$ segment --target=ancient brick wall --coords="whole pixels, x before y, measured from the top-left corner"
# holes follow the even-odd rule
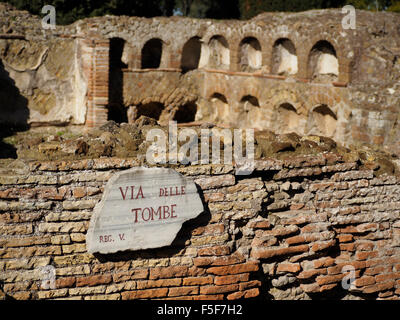
[[[175,170],[194,180],[199,187],[206,211],[197,218],[186,223],[171,246],[157,249],[102,255],[93,255],[86,252],[85,237],[93,207],[100,201],[105,184],[113,173],[139,165],[138,160],[111,158],[40,162],[17,160],[1,170],[0,181],[0,288],[7,296],[17,299],[153,299],[236,299],[240,298],[275,299],[316,299],[325,297],[375,299],[398,299],[400,295],[400,177],[387,175],[374,176],[374,171],[361,168],[358,162],[345,161],[340,155],[328,153],[314,156],[300,156],[287,160],[266,159],[257,161],[256,170],[251,176],[236,176],[234,167],[226,165],[179,166]],[[349,273],[341,272],[344,266],[354,266],[355,281],[353,289],[343,289],[341,281]],[[44,282],[46,275],[43,271],[55,269],[55,283]]]

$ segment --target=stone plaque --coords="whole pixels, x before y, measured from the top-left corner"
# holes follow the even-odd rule
[[[131,169],[118,173],[109,180],[105,188],[102,200],[95,206],[86,237],[87,250],[91,253],[113,253],[118,251],[156,248],[170,245],[173,241],[185,221],[192,219],[204,211],[202,202],[194,183],[172,169],[166,168],[148,168],[140,167]]]

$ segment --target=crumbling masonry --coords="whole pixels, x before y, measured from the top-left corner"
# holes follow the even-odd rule
[[[177,18],[104,17],[81,20],[69,26],[59,26],[54,30],[43,30],[39,18],[0,3],[0,121],[3,126],[83,125],[89,133],[76,139],[54,135],[25,137],[17,147],[18,159],[2,159],[0,169],[0,297],[19,299],[299,299],[400,299],[400,176],[395,153],[400,154],[400,14],[357,11],[356,30],[344,30],[341,25],[342,13],[338,10],[313,11],[293,14],[268,12],[248,21],[220,21]],[[250,176],[235,176],[235,165],[170,165],[196,183],[206,209],[199,217],[186,223],[170,247],[106,255],[90,254],[86,251],[85,237],[94,206],[100,201],[106,183],[114,172],[146,164],[144,158],[146,143],[142,143],[149,128],[166,124],[169,119],[199,128],[198,124],[213,123],[221,127],[256,128],[256,169]],[[379,144],[391,153],[384,155],[366,150],[344,148],[338,144]],[[349,265],[354,271],[355,281],[350,289],[341,285]],[[45,282],[44,267],[54,271],[54,282]]]

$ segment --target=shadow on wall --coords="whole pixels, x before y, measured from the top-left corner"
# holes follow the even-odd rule
[[[177,123],[189,123],[195,121],[195,119],[197,111],[197,107],[196,103],[192,102],[190,102],[186,104],[178,107],[173,117],[173,120],[177,121]]]
[[[110,47],[109,64],[110,68],[109,73],[109,95],[108,116],[108,120],[113,120],[118,123],[128,122],[127,115],[127,109],[123,103],[123,69],[128,67],[122,60],[123,53],[125,44],[124,40],[120,38],[111,38],[110,41]]]
[[[0,61],[0,158],[17,158],[16,148],[12,144],[4,142],[4,138],[11,136],[18,131],[23,131],[29,129],[28,122],[29,117],[28,100],[23,96],[22,96],[19,90],[15,85],[14,80],[10,77],[1,60]]]

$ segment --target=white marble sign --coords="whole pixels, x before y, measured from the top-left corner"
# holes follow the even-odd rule
[[[127,250],[137,250],[167,246],[171,244],[185,221],[192,219],[204,211],[203,205],[194,183],[172,169],[166,168],[148,168],[141,167],[130,169],[116,174],[107,183],[101,202],[96,205],[89,227],[86,238],[87,251],[91,253],[112,253]]]

